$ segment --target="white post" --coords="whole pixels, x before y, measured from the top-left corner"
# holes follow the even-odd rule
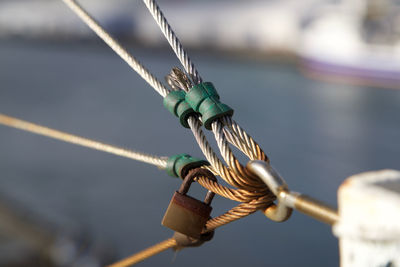
[[[339,219],[338,223],[334,225],[333,232],[339,239],[341,267],[391,267],[400,266],[400,171],[390,170],[381,170],[383,171],[366,172],[349,177],[340,187],[338,193]]]

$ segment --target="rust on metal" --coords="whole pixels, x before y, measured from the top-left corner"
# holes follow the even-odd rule
[[[196,239],[178,232],[174,233],[173,237],[176,241],[177,245],[174,248],[174,250],[180,250],[186,247],[198,247],[205,243],[205,242],[209,241],[213,238],[214,234],[214,231],[210,231],[200,235],[200,238]]]
[[[186,195],[192,183],[196,177],[204,176],[213,180],[218,181],[210,171],[199,168],[197,168],[190,171],[183,181],[178,191],[175,192],[172,198],[162,221],[162,225],[163,225],[175,231],[192,238],[199,239],[204,228],[210,216],[212,209],[210,205],[215,193],[208,191],[204,202],[201,201],[187,195]]]
[[[175,192],[173,197],[171,201],[173,202],[173,204],[181,206],[181,207],[189,210],[194,212],[198,215],[202,217],[208,218],[212,210],[211,206],[200,201],[196,199],[186,195],[184,195],[178,192]]]

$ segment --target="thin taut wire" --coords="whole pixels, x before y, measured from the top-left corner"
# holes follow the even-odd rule
[[[143,0],[153,17],[156,22],[178,58],[188,74],[192,79],[195,84],[198,84],[202,82],[202,79],[198,72],[193,63],[190,59],[187,53],[184,49],[183,46],[172,29],[162,12],[157,4],[154,0]]]
[[[81,20],[85,22],[104,42],[108,45],[135,71],[148,83],[161,95],[164,97],[169,93],[169,90],[153,75],[134,57],[106,31],[100,26],[98,22],[87,13],[76,1],[72,0],[63,0],[66,5],[71,8],[71,10],[79,16]]]
[[[107,144],[81,137],[56,130],[42,126],[29,122],[5,115],[0,113],[0,124],[11,127],[59,140],[70,143],[86,147],[124,157],[154,165],[162,169],[166,168],[167,157],[159,157],[137,152],[122,148],[117,147]]]

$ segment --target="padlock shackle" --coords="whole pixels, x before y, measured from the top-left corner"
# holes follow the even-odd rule
[[[178,191],[181,194],[186,194],[189,190],[190,186],[196,177],[203,176],[216,182],[218,182],[217,179],[212,172],[206,169],[198,168],[189,171],[187,175],[185,177]],[[210,205],[215,195],[215,193],[210,190],[209,190],[204,200],[204,204]]]

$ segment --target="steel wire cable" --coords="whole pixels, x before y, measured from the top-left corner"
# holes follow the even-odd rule
[[[114,39],[75,1],[73,0],[63,0],[87,25],[94,31],[119,55],[137,72],[164,97],[170,92],[146,69],[132,56]],[[195,82],[196,83],[201,82],[201,78],[187,54],[159,8],[154,0],[144,0],[146,5],[159,25],[162,31],[170,43],[175,52],[185,68]],[[218,133],[219,139],[214,131],[216,136],[221,152],[227,162],[232,163],[237,163],[230,148],[227,145],[224,137],[224,133]],[[242,169],[237,167],[241,164],[232,164],[230,165],[239,176],[243,176]],[[247,186],[244,178],[235,185]],[[239,146],[240,150],[245,150],[243,146]]]
[[[213,123],[213,131],[222,155],[229,167],[225,166],[219,159],[208,143],[202,130],[199,118],[192,116],[188,121],[194,135],[201,149],[212,165],[210,169],[218,174],[230,184],[240,189],[230,189],[203,177],[198,177],[198,182],[203,186],[214,192],[230,199],[243,202],[225,213],[208,221],[206,226],[208,231],[244,217],[258,210],[269,206],[275,198],[264,186],[260,187],[252,177],[248,177],[244,169],[234,156],[227,142],[236,146],[250,158],[267,159],[264,153],[255,141],[234,121],[230,117],[226,117]],[[162,168],[166,167],[166,158],[153,156],[116,147],[88,139],[69,134],[0,114],[0,123],[12,127],[76,144],[137,160],[152,164]],[[62,0],[122,58],[145,80],[164,97],[169,93],[168,89],[163,85],[98,24],[86,11],[73,0]],[[144,0],[163,31],[181,62],[195,83],[200,83],[202,80],[162,13],[153,0]],[[174,240],[169,239],[154,247],[141,253],[135,260],[138,261],[176,245]],[[191,85],[189,79],[181,83],[169,83],[175,90],[183,87],[186,92]],[[124,266],[130,262],[126,261]]]
[[[201,122],[197,116],[190,116],[188,119],[188,124],[199,146],[206,158],[210,163],[212,167],[211,170],[220,176],[232,186],[240,187],[241,183],[236,182],[235,174],[225,166],[216,154],[209,143],[202,129]],[[178,90],[188,91],[192,84],[183,72],[178,68],[173,68],[169,75],[167,75],[166,79],[168,83]]]
[[[171,27],[164,15],[157,4],[155,0],[143,0],[143,1],[149,10],[153,17],[159,27],[167,40],[186,71],[192,79],[195,84],[198,84],[202,82],[202,79],[199,74],[193,63],[190,59],[187,53],[184,49],[183,46],[174,32]]]
[[[109,153],[123,157],[143,162],[154,165],[162,169],[166,168],[167,161],[167,157],[159,157],[114,146],[89,139],[81,137],[53,129],[29,122],[12,117],[0,113],[0,124],[11,127],[48,137],[70,143]]]
[[[239,190],[230,189],[220,185],[211,179],[199,175],[195,180],[208,189],[217,193],[226,192],[220,195],[224,195],[233,200],[240,201],[246,201],[229,210],[223,214],[209,220],[207,222],[203,233],[215,230],[217,228],[245,217],[261,209],[264,209],[270,206],[275,198],[271,193],[266,194],[258,197],[249,199],[240,197],[241,192],[238,195]],[[176,249],[178,247],[178,243],[173,237],[168,239],[136,253],[120,261],[109,266],[110,267],[128,267],[155,255],[170,248]],[[246,194],[245,190],[241,190]]]
[[[215,218],[209,220],[206,225],[206,231],[211,231],[217,228],[247,216],[255,212],[264,207],[268,206],[268,201],[266,202],[262,200],[255,200],[251,203],[242,203],[223,214]],[[127,257],[124,259],[108,266],[109,267],[126,267],[134,265],[146,259],[156,255],[168,249],[173,248],[177,248],[178,244],[174,238],[170,238],[163,241],[152,246]]]
[[[244,217],[260,209],[264,209],[273,203],[274,197],[265,185],[247,173],[246,170],[235,157],[229,145],[230,142],[251,159],[255,159],[268,160],[265,154],[255,141],[230,117],[225,117],[213,123],[212,128],[219,149],[221,154],[228,166],[225,166],[215,153],[209,144],[201,128],[201,122],[197,116],[191,116],[188,120],[189,125],[201,150],[211,164],[209,168],[220,176],[231,185],[239,189],[230,189],[223,186],[217,185],[200,177],[197,182],[213,191],[230,199],[243,202],[225,213],[208,221],[207,226],[207,231]],[[169,90],[162,84],[114,39],[85,11],[73,0],[63,0],[86,23],[118,54],[136,71],[164,97],[169,93]],[[158,6],[154,0],[143,0],[179,59],[187,72],[195,84],[201,83],[202,79]],[[168,81],[168,84],[175,90],[181,90],[188,91],[191,86],[190,79],[183,81],[182,78],[177,76],[175,81]],[[172,241],[167,241],[161,245],[157,245],[148,251],[140,254],[149,256],[164,250],[169,247],[173,247]]]
[[[92,17],[74,0],[63,0],[66,5],[71,8],[72,11],[79,16],[80,19],[84,22],[111,48],[135,71],[149,84],[162,96],[165,97],[170,91],[152,74],[134,57],[120,44]]]
[[[110,267],[125,267],[133,265],[140,262],[161,252],[173,247],[177,246],[177,242],[174,238],[170,238],[139,252],[122,260],[117,262],[107,266]]]
[[[252,190],[258,190],[266,187],[265,184],[258,180],[254,181],[251,177],[247,176],[244,170],[244,168],[239,162],[234,155],[228,144],[223,131],[223,124],[219,121],[214,121],[212,124],[212,130],[215,136],[219,148],[223,157],[226,162],[233,170],[237,174],[236,177],[237,181],[241,184],[240,188]]]
[[[143,0],[167,40],[186,71],[191,77],[195,84],[201,83],[202,80],[198,72],[194,66],[185,50],[160,9],[155,0]],[[225,131],[217,135],[214,131],[222,155],[227,163],[234,162],[234,165],[230,165],[239,176],[244,176],[243,167],[238,162],[226,142],[225,135]],[[237,137],[228,139],[251,159],[255,159],[254,155],[255,147],[250,141],[247,134],[244,134],[244,131],[236,131],[232,137]],[[264,187],[265,185],[255,180],[256,187]],[[188,91],[187,86],[181,86],[181,90]],[[248,144],[253,145],[253,151],[247,146]],[[246,179],[242,179],[241,183],[246,184]],[[179,85],[172,83],[172,86],[175,88]],[[220,124],[217,127],[223,129]],[[231,123],[230,127],[236,126]]]
[[[183,46],[169,24],[164,15],[157,4],[155,0],[143,0],[153,17],[175,53],[188,74],[191,77],[195,84],[201,83],[202,80],[196,68],[195,68]],[[234,135],[229,137],[236,136],[236,139],[229,138],[229,140],[251,159],[266,158],[261,156],[257,157],[256,153],[260,151],[252,138],[235,122],[230,119],[225,119],[231,130],[233,131]],[[223,154],[229,153],[229,149],[226,145],[222,145],[224,152]],[[184,91],[188,91],[188,88],[183,88]],[[221,139],[220,142],[224,142]]]
[[[224,159],[227,163],[234,171],[237,175],[237,179],[241,180],[241,182],[249,188],[255,190],[265,189],[266,187],[265,183],[251,175],[248,172],[241,164],[234,155],[232,151],[224,134],[223,127],[222,123],[219,120],[212,123],[212,130],[214,134],[217,141],[218,146]]]
[[[198,117],[194,116],[190,116],[188,119],[188,123],[200,148],[208,161],[209,161],[215,172],[231,185],[237,187],[252,190],[263,190],[265,188],[265,184],[256,181],[251,184],[252,179],[245,178],[243,168],[234,156],[230,148],[227,144],[224,133],[219,130],[214,129],[217,128],[226,130],[229,135],[229,139],[241,150],[246,154],[250,154],[249,149],[244,147],[247,145],[241,140],[240,140],[236,134],[233,134],[226,129],[224,127],[219,120],[215,121],[212,125],[218,145],[225,160],[228,163],[229,167],[225,166],[213,150],[202,130],[201,123]],[[192,84],[189,79],[179,68],[173,68],[170,73],[166,77],[167,83],[177,90],[188,91]],[[230,169],[234,166],[233,170]]]
[[[72,10],[122,58],[151,85],[164,97],[168,94],[169,90],[162,84],[143,66],[132,56],[113,38],[74,0],[63,0]],[[195,82],[201,82],[201,78],[187,54],[184,50],[182,45],[171,28],[158,6],[154,0],[144,0],[144,1],[166,37],[180,60],[182,64]],[[260,151],[253,140],[248,138],[249,136],[235,123],[228,120],[230,127],[234,132],[236,139],[228,138],[228,140],[235,145],[247,155],[251,155],[250,151],[246,150],[244,144],[252,148],[253,153]],[[227,162],[232,163],[238,162],[234,159],[233,153],[227,145],[224,132],[218,133],[219,139],[214,131],[222,154]],[[237,164],[230,165],[239,175],[243,175],[243,171],[241,174],[241,168],[237,168]]]

